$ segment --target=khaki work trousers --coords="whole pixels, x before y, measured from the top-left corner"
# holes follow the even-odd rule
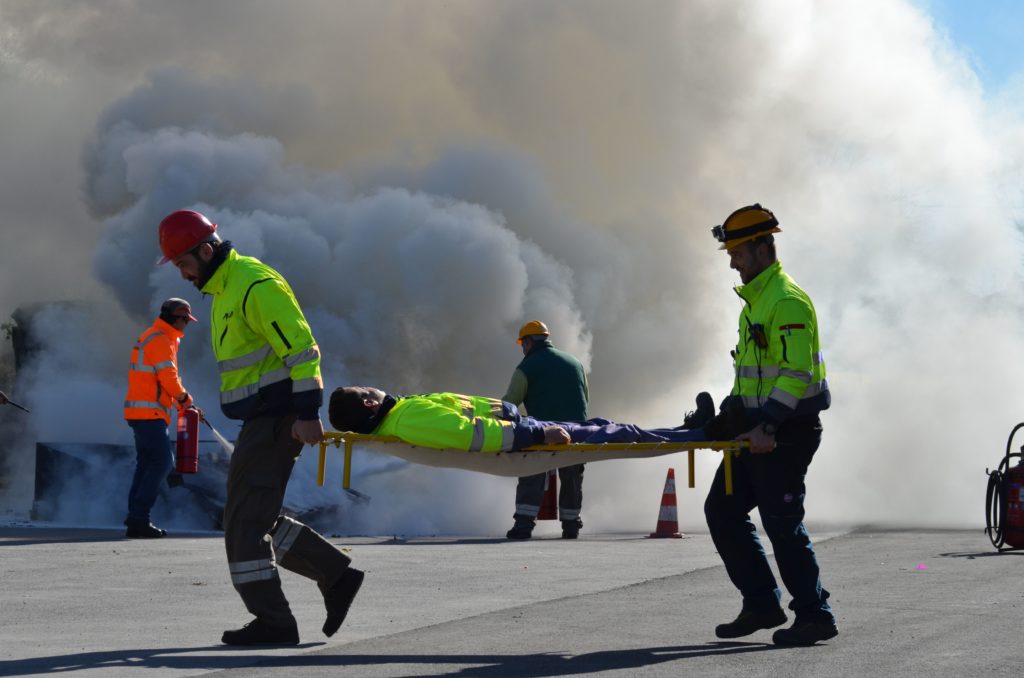
[[[263,417],[245,421],[240,432],[230,464],[224,513],[225,546],[232,582],[250,613],[267,623],[276,626],[293,626],[295,621],[282,589],[277,565],[315,581],[323,593],[334,585],[348,566],[350,559],[308,526],[280,514],[288,481],[303,444],[290,437],[295,415],[277,417]]]

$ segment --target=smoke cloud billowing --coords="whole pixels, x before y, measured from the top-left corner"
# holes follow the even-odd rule
[[[780,217],[780,259],[816,302],[835,405],[824,416],[825,440],[809,475],[809,516],[830,522],[977,526],[987,467],[999,462],[1006,433],[1018,418],[1012,393],[1024,374],[1014,349],[1022,335],[1020,201],[1022,130],[1014,92],[987,93],[922,11],[903,1],[761,3],[451,2],[443,4],[310,2],[260,6],[117,2],[117,32],[86,9],[55,3],[5,3],[0,12],[12,47],[0,55],[0,73],[24,98],[0,92],[0,106],[16,114],[0,144],[8,159],[30,138],[40,150],[26,169],[7,159],[1,177],[19,178],[2,193],[14,207],[13,238],[29,253],[11,264],[0,298],[7,307],[56,295],[90,298],[110,314],[103,338],[44,378],[41,366],[22,372],[17,385],[33,402],[32,434],[127,442],[118,404],[124,361],[135,335],[167,296],[186,296],[204,321],[206,302],[169,267],[157,267],[156,223],[174,208],[199,208],[239,250],[278,268],[293,285],[321,347],[326,388],[361,382],[399,393],[445,390],[500,396],[519,357],[514,331],[527,318],[544,318],[557,345],[576,354],[590,370],[593,414],[652,426],[678,423],[699,389],[721,398],[731,385],[729,361],[739,304],[729,287],[738,281],[707,231],[736,207],[760,200]],[[360,456],[354,485],[376,497],[369,507],[346,506],[336,519],[340,532],[499,533],[513,511],[512,481]],[[673,458],[588,466],[583,517],[588,529],[649,530],[654,524],[666,467],[686,462]],[[210,411],[218,398],[205,323],[190,328],[181,351],[184,380]],[[289,490],[345,503],[339,491],[313,488],[313,455],[306,454]],[[679,489],[682,527],[700,528],[703,491]],[[715,460],[700,452],[697,488],[707,487]],[[61,107],[37,118],[25,102],[49,98]],[[69,408],[88,423],[79,428],[55,415]],[[62,335],[55,332],[54,351],[73,356]],[[67,238],[79,244],[77,259],[59,247]],[[75,177],[62,163],[77,154]]]

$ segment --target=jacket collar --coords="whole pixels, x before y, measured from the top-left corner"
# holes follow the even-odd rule
[[[157,318],[152,327],[157,331],[169,336],[172,339],[179,339],[184,336],[184,332],[178,330],[161,318]]]
[[[223,292],[226,286],[228,274],[231,267],[230,264],[236,261],[239,257],[238,253],[231,246],[230,242],[224,242],[226,253],[222,261],[216,263],[217,268],[200,291],[205,294],[215,295]]]
[[[365,424],[365,430],[356,432],[370,434],[383,423],[384,419],[391,410],[397,403],[397,399],[386,393],[376,413],[369,417]]]
[[[542,340],[535,340],[531,349],[527,354],[527,356],[531,355],[542,350],[547,349],[553,348],[553,344],[549,337]]]
[[[768,285],[781,271],[781,262],[776,260],[766,268],[747,284],[734,287],[737,294],[747,302],[752,304],[760,295]]]

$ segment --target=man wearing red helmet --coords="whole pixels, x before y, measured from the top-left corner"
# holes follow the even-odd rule
[[[211,324],[213,347],[221,377],[221,409],[227,417],[244,421],[230,463],[224,521],[226,550],[232,583],[255,619],[240,629],[225,631],[221,641],[230,645],[296,645],[299,641],[297,625],[281,587],[277,564],[316,581],[324,597],[327,615],[322,632],[331,637],[340,627],[363,581],[363,572],[349,566],[349,558],[309,527],[280,513],[288,480],[303,445],[319,443],[324,436],[319,414],[323,393],[319,349],[290,286],[277,271],[254,258],[240,255],[216,234],[216,225],[199,212],[181,209],[167,216],[158,227],[163,262],[172,261],[183,277],[204,293],[212,295]]]

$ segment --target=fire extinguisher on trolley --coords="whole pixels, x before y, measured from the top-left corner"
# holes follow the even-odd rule
[[[1024,548],[1024,446],[1017,452],[1011,452],[1013,438],[1017,431],[1024,427],[1024,422],[1014,426],[1008,439],[1006,453],[996,470],[990,471],[986,469],[989,479],[986,497],[986,532],[994,546],[1001,550],[1004,545],[1014,549]],[[1012,458],[1018,459],[1016,465],[1010,466]]]
[[[198,429],[200,418],[200,412],[194,408],[188,408],[179,413],[177,425],[177,433],[175,457],[176,457],[175,469],[178,474],[194,474],[198,472]]]

